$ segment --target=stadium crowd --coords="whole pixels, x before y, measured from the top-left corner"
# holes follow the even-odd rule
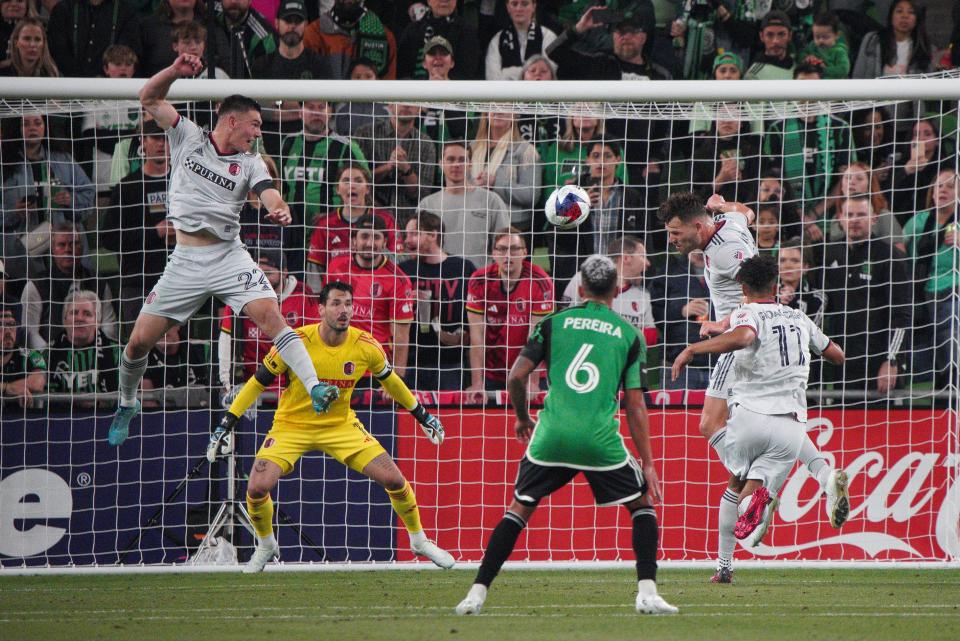
[[[615,309],[641,330],[667,375],[651,372],[656,386],[703,389],[710,371],[706,356],[697,357],[680,381],[669,382],[669,365],[710,316],[702,254],[681,255],[669,248],[656,208],[671,192],[717,193],[755,209],[757,246],[780,259],[780,302],[803,310],[840,343],[848,359],[844,367],[818,366],[810,378],[823,389],[878,393],[911,387],[941,389],[956,384],[958,327],[957,105],[932,101],[768,120],[733,113],[729,119],[655,120],[490,113],[390,104],[289,102],[263,104],[262,156],[295,221],[284,229],[266,223],[253,193],[241,214],[241,234],[280,300],[282,313],[293,326],[317,318],[315,292],[328,278],[353,284],[357,323],[386,345],[398,372],[418,391],[465,391],[464,401],[482,403],[490,390],[504,390],[507,370],[540,317],[579,300],[576,268],[591,253],[613,256],[623,279]],[[295,0],[0,0],[1,76],[147,78],[187,51],[210,62],[199,77],[273,79],[590,80],[871,78],[960,68],[960,2],[954,2],[954,31],[939,49],[928,38],[924,5],[916,0],[779,2],[764,13],[750,0],[469,1]],[[165,213],[171,160],[164,130],[140,111],[105,107],[81,114],[33,113],[3,119],[0,131],[3,245],[0,266],[0,320],[3,324],[0,393],[7,402],[29,405],[36,394],[115,392],[119,347],[176,242]],[[143,389],[202,387],[214,397],[242,383],[271,345],[248,318],[211,305],[204,321],[173,329],[151,353]],[[572,182],[588,190],[592,215],[577,231],[559,231],[545,223],[542,206],[553,189]],[[180,111],[203,127],[213,123],[216,104],[192,102]]]

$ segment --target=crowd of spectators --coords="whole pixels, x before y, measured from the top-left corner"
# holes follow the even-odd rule
[[[815,366],[811,379],[825,389],[884,394],[899,387],[956,385],[958,351],[957,106],[931,101],[832,113],[799,109],[790,118],[760,119],[745,111],[721,118],[683,120],[486,113],[389,103],[332,103],[310,100],[264,103],[261,155],[292,211],[293,225],[283,229],[265,223],[255,195],[241,212],[241,236],[280,299],[282,313],[293,326],[317,319],[315,292],[329,278],[353,284],[355,322],[382,342],[398,372],[421,391],[460,390],[473,403],[504,387],[507,370],[539,317],[580,300],[577,267],[587,255],[603,252],[617,261],[623,283],[613,306],[642,332],[653,356],[651,381],[662,387],[705,388],[710,366],[706,356],[694,361],[677,383],[661,374],[711,315],[702,253],[680,256],[669,247],[655,211],[667,193],[684,190],[748,203],[756,212],[757,248],[777,256],[781,266],[780,301],[805,312],[840,342],[848,357],[843,369]],[[503,80],[835,79],[876,77],[952,68],[959,65],[957,29],[940,50],[927,35],[924,5],[916,0],[879,1],[867,12],[857,0],[781,3],[760,15],[758,3],[741,0],[582,0],[574,2],[428,0],[424,2],[259,0],[0,0],[0,38],[6,45],[0,76],[146,78],[186,51],[205,59],[203,78]],[[163,130],[144,113],[107,105],[73,116],[33,113],[3,119],[0,133],[3,245],[0,266],[0,395],[26,406],[40,392],[88,395],[115,391],[118,348],[177,240],[166,215],[169,150]],[[226,393],[251,373],[270,345],[238,310],[210,307],[211,329],[174,328],[151,353],[143,389],[199,386]],[[562,184],[580,184],[590,197],[591,215],[576,231],[557,231],[541,214],[548,194]],[[183,115],[207,127],[215,121],[216,103],[178,104]]]

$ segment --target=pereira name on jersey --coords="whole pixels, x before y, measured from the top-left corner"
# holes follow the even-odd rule
[[[735,373],[730,402],[742,405],[755,412],[768,415],[793,414],[801,421],[806,421],[806,390],[809,373],[811,351],[819,355],[829,346],[830,340],[807,316],[798,310],[776,303],[748,303],[736,311],[731,318],[731,328],[748,327],[756,334],[756,340],[751,345],[734,353],[733,365]]]
[[[259,154],[242,153],[224,154],[217,149],[211,135],[188,119],[178,116],[176,123],[165,132],[170,145],[171,167],[168,207],[168,217],[177,229],[192,233],[205,228],[222,240],[233,240],[238,236],[240,228],[240,211],[251,189],[273,186],[271,178]]]
[[[630,457],[619,431],[619,390],[644,388],[643,369],[646,359],[645,346],[635,327],[604,305],[590,301],[547,316],[537,325],[522,353],[535,362],[546,361],[550,387],[527,452],[528,459],[543,465],[561,465],[586,469],[610,469],[621,465]]]
[[[740,304],[742,297],[741,287],[736,278],[742,261],[757,254],[756,245],[747,225],[747,218],[738,212],[725,213],[714,216],[715,231],[704,248],[705,264],[704,274],[709,288],[711,301],[714,313],[714,320],[718,321],[730,315]]]

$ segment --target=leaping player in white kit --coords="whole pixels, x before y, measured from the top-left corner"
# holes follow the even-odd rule
[[[694,193],[673,193],[659,208],[658,218],[665,224],[669,240],[684,256],[700,248],[705,254],[705,277],[709,288],[714,320],[702,322],[700,337],[723,333],[729,329],[731,315],[741,303],[742,293],[736,278],[743,261],[757,254],[756,244],[749,230],[754,218],[754,211],[739,202],[727,202],[720,195],[713,195],[705,204]],[[706,394],[699,427],[701,433],[724,461],[729,394],[736,375],[732,370],[733,354],[722,355],[713,369]],[[831,526],[840,527],[845,521],[849,511],[846,474],[841,470],[833,470],[807,436],[802,442],[799,457],[827,495],[827,511]],[[719,512],[718,570],[711,580],[718,583],[730,583],[732,575],[731,556],[735,543],[733,529],[739,515],[735,479],[731,477],[729,486],[721,498]],[[723,553],[729,548],[731,555]]]
[[[697,354],[724,354],[732,357],[734,377],[731,387],[730,415],[726,425],[724,464],[732,475],[730,489],[738,492],[741,507],[750,500],[734,526],[734,535],[747,545],[756,546],[762,541],[778,505],[778,493],[797,459],[806,436],[806,389],[812,351],[838,366],[844,362],[844,353],[803,313],[776,302],[779,268],[777,260],[769,256],[756,256],[741,262],[738,275],[746,302],[731,315],[731,330],[709,340],[690,345],[674,360],[671,377],[676,380],[683,369]],[[732,543],[728,550],[721,550],[721,558],[732,558]]]
[[[147,297],[120,360],[119,377],[120,400],[107,437],[111,445],[118,446],[127,438],[130,421],[142,407],[135,394],[147,365],[147,353],[172,326],[186,322],[211,295],[248,316],[272,342],[309,393],[315,412],[324,413],[338,396],[337,387],[319,382],[313,363],[299,335],[289,328],[279,310],[276,294],[239,239],[239,213],[250,191],[254,191],[269,211],[266,220],[284,227],[291,222],[290,209],[276,189],[261,157],[250,150],[260,134],[261,120],[259,103],[238,94],[222,100],[214,130],[208,133],[181,115],[165,98],[172,84],[180,77],[192,77],[203,68],[200,58],[183,53],[168,67],[146,81],[139,94],[142,106],[165,131],[172,150],[167,219],[176,230],[176,245],[161,277]]]

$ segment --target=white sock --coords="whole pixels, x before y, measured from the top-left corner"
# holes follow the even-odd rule
[[[144,373],[147,367],[148,358],[145,355],[142,359],[136,360],[129,360],[124,351],[121,354],[119,366],[119,388],[120,396],[119,405],[122,407],[133,407],[136,403],[137,391]]]
[[[274,534],[272,533],[265,537],[257,536],[258,542],[258,547],[265,549],[270,548],[274,548],[278,545]]]
[[[273,342],[283,360],[293,371],[308,393],[319,383],[317,375],[311,359],[300,337],[291,328],[286,327],[274,337]]]
[[[718,565],[732,568],[732,559],[736,541],[734,534],[734,527],[739,517],[738,502],[738,495],[728,488],[721,498],[719,509]]]
[[[408,533],[409,538],[412,547],[419,546],[428,541],[428,537],[426,535],[424,529],[414,533]]]
[[[485,602],[487,596],[488,590],[487,586],[479,583],[474,583],[468,591],[467,597],[478,601],[481,603]]]
[[[822,454],[816,447],[808,435],[805,435],[801,445],[799,456],[800,461],[807,467],[811,474],[820,484],[821,488],[825,487],[826,477],[829,472],[829,467],[825,458]]]
[[[655,581],[648,579],[638,580],[638,593],[642,595],[648,596],[657,595],[657,590]]]

